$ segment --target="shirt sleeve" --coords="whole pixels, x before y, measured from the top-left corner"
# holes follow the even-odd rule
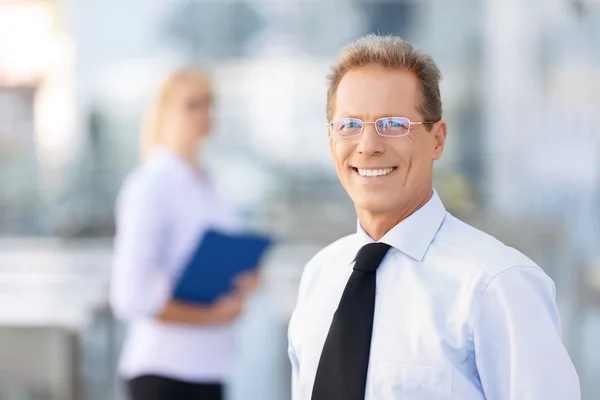
[[[292,344],[291,340],[289,340],[289,332],[288,334],[288,354],[291,365],[291,400],[300,400],[299,389],[299,365],[295,350]]]
[[[314,284],[316,270],[321,263],[322,254],[318,254],[309,261],[303,270],[300,281],[296,298],[296,304],[288,325],[288,354],[291,365],[291,400],[300,400],[303,395],[301,388],[302,384],[300,376],[300,359],[294,347],[294,334],[300,329],[298,320],[299,316],[299,309],[302,307]]]
[[[514,267],[497,275],[489,284],[482,295],[480,308],[474,331],[474,347],[477,369],[486,398],[490,400],[546,400],[581,399],[579,379],[560,337],[560,318],[555,300],[554,283],[543,271],[536,267]]]
[[[291,400],[300,400],[301,396],[300,389],[299,366],[299,361],[298,356],[294,347],[293,337],[296,327],[298,308],[301,304],[303,297],[303,292],[306,284],[307,276],[306,267],[302,275],[298,293],[296,300],[296,305],[289,322],[288,327],[288,355],[291,366]]]
[[[129,320],[135,318],[153,316],[161,310],[170,297],[170,287],[161,258],[161,245],[164,245],[165,229],[165,209],[162,205],[159,195],[147,182],[133,180],[125,184],[118,198],[116,206],[116,232],[114,244],[114,255],[110,298],[111,306],[116,317],[122,320]]]

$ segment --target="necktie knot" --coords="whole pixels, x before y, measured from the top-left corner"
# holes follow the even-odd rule
[[[386,254],[390,247],[391,246],[385,243],[376,242],[367,244],[362,247],[357,255],[355,264],[353,268],[354,270],[358,270],[366,272],[375,272],[379,266]]]

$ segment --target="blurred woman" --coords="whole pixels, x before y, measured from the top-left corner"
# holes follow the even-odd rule
[[[251,275],[239,277],[235,290],[212,305],[202,306],[182,303],[172,299],[171,294],[177,279],[203,232],[210,227],[232,232],[237,226],[236,217],[218,196],[197,160],[198,149],[205,143],[211,123],[211,108],[213,101],[213,91],[204,71],[190,68],[175,72],[163,85],[143,139],[142,163],[125,181],[117,200],[116,214],[115,258],[111,289],[111,305],[116,316],[127,324],[128,332],[119,367],[121,375],[126,379],[131,397],[135,400],[215,400],[223,398],[224,385],[231,371],[235,346],[231,323],[242,313],[245,300],[258,283],[258,277]]]

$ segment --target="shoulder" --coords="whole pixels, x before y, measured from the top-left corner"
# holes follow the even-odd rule
[[[447,213],[445,220],[434,241],[436,251],[456,264],[477,272],[489,280],[506,270],[518,267],[531,267],[540,269],[534,261],[516,249],[506,245],[496,238],[466,223]]]
[[[304,272],[311,274],[317,273],[323,266],[328,264],[331,262],[339,262],[350,257],[349,253],[358,243],[357,235],[354,233],[343,237],[330,244],[322,249],[316,254],[312,258],[307,264]]]
[[[340,257],[347,256],[347,251],[358,243],[358,239],[356,233],[353,233],[336,240],[319,251],[309,262],[310,265],[312,263],[317,264],[321,262],[326,261]]]
[[[159,165],[159,163],[150,161],[150,162],[142,164],[125,176],[121,187],[117,196],[117,207],[125,207],[128,205],[142,206],[144,204],[161,202],[166,193],[169,193],[168,187],[169,181],[166,170]]]
[[[528,257],[516,249],[505,244],[496,238],[458,219],[448,213],[443,225],[435,239],[431,256],[444,261],[438,267],[446,269],[451,267],[455,277],[460,284],[462,293],[467,294],[463,299],[468,303],[469,315],[469,323],[472,333],[482,309],[487,303],[500,304],[515,310],[525,305],[519,303],[528,299],[532,302],[544,303],[551,307],[555,297],[555,288],[554,283],[544,270]]]
[[[355,233],[343,237],[323,248],[312,257],[305,266],[302,275],[299,292],[299,297],[306,295],[314,285],[314,283],[327,267],[335,265],[346,260],[350,261],[351,253],[358,245],[358,239]]]

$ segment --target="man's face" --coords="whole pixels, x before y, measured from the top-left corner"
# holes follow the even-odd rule
[[[330,151],[340,180],[358,210],[362,210],[372,213],[386,213],[393,212],[407,206],[431,189],[433,161],[439,159],[443,150],[446,133],[445,122],[439,121],[430,132],[422,125],[411,125],[409,135],[398,137],[383,137],[378,134],[374,124],[364,124],[362,133],[358,136],[341,138],[335,136],[332,127],[329,130]],[[335,100],[333,119],[346,118],[358,118],[365,122],[371,122],[384,117],[405,117],[414,122],[424,121],[417,109],[417,104],[420,97],[419,83],[416,77],[410,72],[388,70],[378,67],[370,66],[348,71],[340,82]]]

